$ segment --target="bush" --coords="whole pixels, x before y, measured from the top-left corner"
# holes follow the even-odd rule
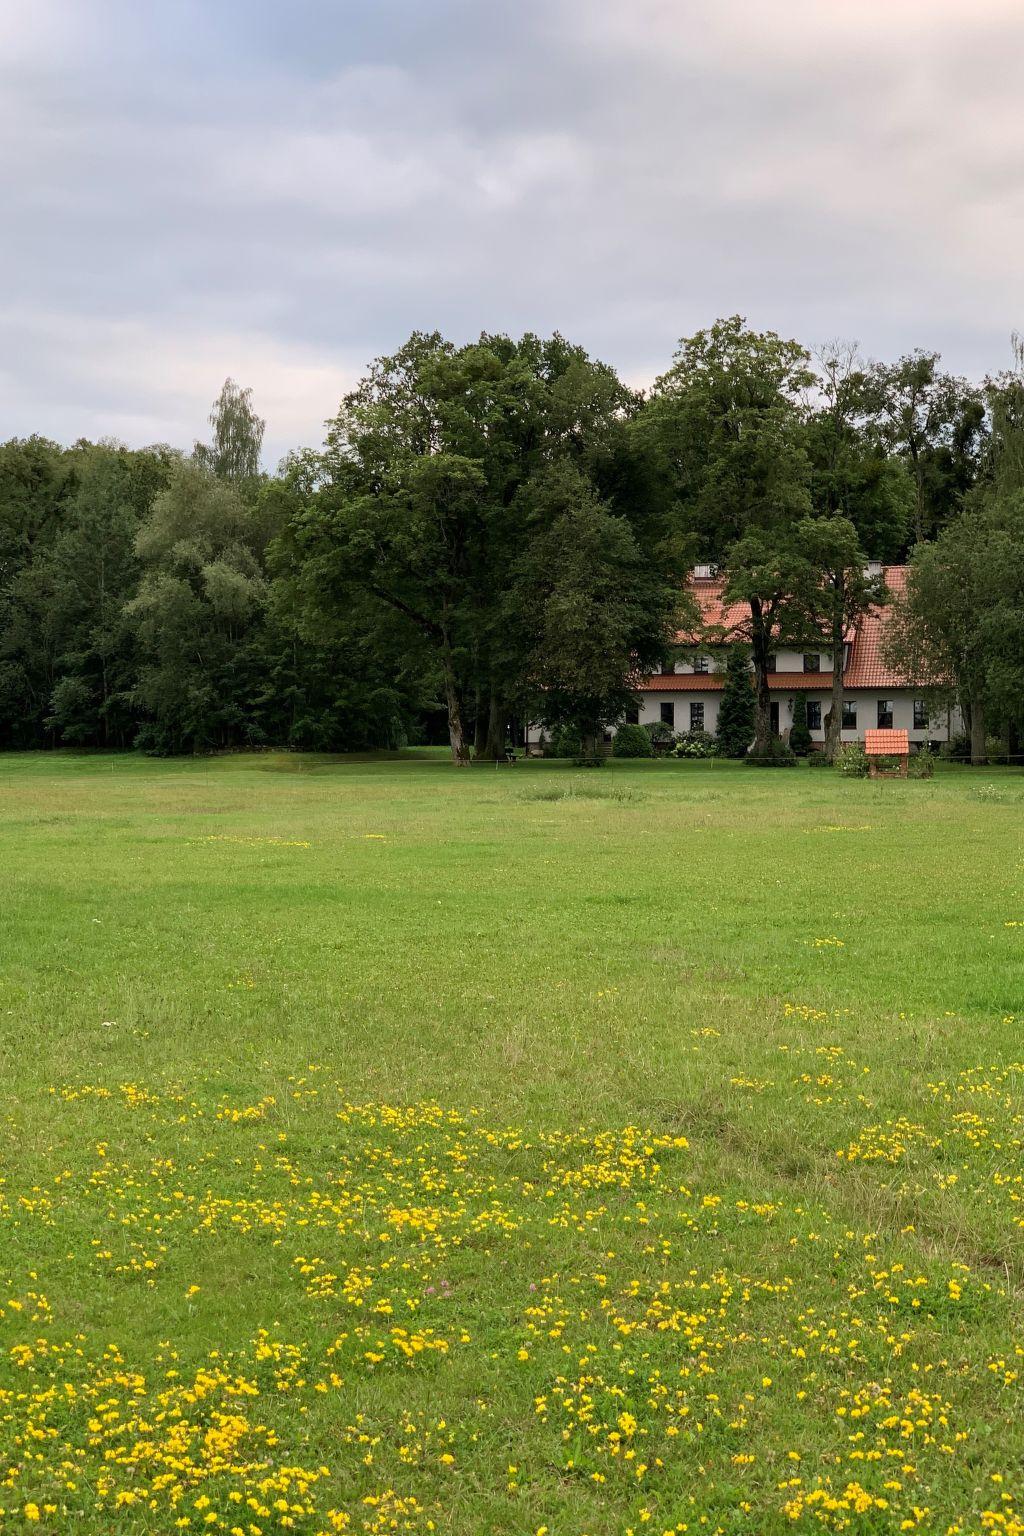
[[[933,755],[927,748],[911,755],[908,764],[908,777],[917,780],[929,779],[933,777],[935,760]]]
[[[573,766],[587,768],[600,768],[604,766],[606,761],[606,754],[600,751],[585,754],[581,751],[572,758]]]
[[[575,758],[581,754],[581,740],[579,731],[573,727],[564,725],[558,727],[553,731],[549,746],[546,748],[545,755],[554,758]]]
[[[812,750],[809,754],[807,760],[808,766],[814,768],[825,768],[833,766],[822,750]]]
[[[795,698],[793,712],[793,721],[789,737],[790,748],[798,757],[805,757],[812,751],[813,743],[807,720],[807,700],[804,694],[798,693]]]
[[[960,735],[943,744],[940,750],[940,755],[944,760],[965,762],[970,760],[970,746],[969,739],[964,735]]]
[[[836,754],[835,761],[835,766],[842,776],[856,778],[867,778],[869,769],[868,761],[863,744],[859,742],[850,742],[841,745]]]
[[[650,734],[642,725],[625,722],[616,729],[612,745],[612,755],[618,758],[649,758],[653,756],[653,746]]]
[[[672,728],[665,722],[659,720],[646,723],[642,728],[647,734],[652,745],[668,745],[675,741],[675,734]]]
[[[986,740],[986,756],[990,764],[1005,764],[1009,762],[1009,755],[1006,743],[1001,737],[989,736]]]
[[[690,759],[706,759],[715,757],[718,753],[718,745],[715,738],[702,730],[681,734],[677,739],[674,751],[675,757]]]
[[[750,752],[745,759],[746,763],[751,766],[762,767],[779,767],[798,766],[798,760],[796,755],[788,745],[778,736],[772,736],[768,752],[758,755]]]

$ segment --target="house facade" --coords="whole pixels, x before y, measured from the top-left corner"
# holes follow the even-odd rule
[[[723,602],[723,580],[708,567],[697,567],[688,584],[701,609],[701,632],[716,635],[715,644],[694,635],[680,634],[677,641],[688,659],[669,662],[661,672],[641,679],[636,692],[637,705],[628,718],[643,724],[662,721],[678,734],[699,730],[715,735],[724,682],[726,654],[730,644],[743,637],[749,611],[745,605]],[[846,635],[843,658],[843,707],[841,737],[843,742],[863,741],[868,729],[906,729],[912,749],[945,742],[964,732],[959,710],[930,711],[924,688],[909,686],[885,665],[881,655],[889,608],[869,610]],[[800,693],[807,698],[809,732],[815,744],[824,744],[824,722],[831,704],[832,656],[828,651],[802,652],[781,648],[773,658],[769,681],[773,729],[785,740],[792,725],[794,702]],[[896,598],[904,591],[907,566],[875,566]],[[527,733],[528,750],[540,745],[541,728],[533,725]]]
[[[909,686],[883,664],[882,645],[889,609],[869,610],[846,636],[843,659],[843,710],[841,735],[844,742],[863,741],[867,729],[906,729],[912,749],[931,743],[942,743],[963,731],[958,709],[930,713],[923,688]],[[638,686],[636,719],[643,724],[662,720],[678,733],[702,730],[714,735],[724,682],[725,650],[730,641],[742,637],[742,626],[749,616],[744,604],[727,605],[722,602],[723,581],[705,568],[698,567],[689,585],[700,606],[703,626],[722,633],[721,643],[694,648],[688,660],[669,663],[662,673],[645,677]],[[826,651],[806,652],[782,649],[773,657],[769,680],[773,728],[785,739],[792,724],[796,695],[805,694],[812,740],[824,743],[824,721],[831,704],[832,656]],[[897,598],[905,588],[907,566],[887,566],[881,569],[889,588]],[[693,647],[695,637],[679,635],[680,644]]]

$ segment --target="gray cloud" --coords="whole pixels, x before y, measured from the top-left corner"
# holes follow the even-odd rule
[[[1024,24],[1015,0],[859,0],[859,4],[750,0],[376,0],[191,0],[168,7],[142,0],[14,0],[0,14],[0,172],[5,234],[0,246],[0,431],[191,441],[226,373],[252,386],[268,421],[268,452],[319,439],[322,421],[370,357],[395,345],[414,327],[439,327],[460,340],[485,329],[561,329],[641,383],[663,369],[679,336],[734,310],[811,343],[842,334],[879,357],[919,344],[941,348],[949,366],[975,374],[1003,365],[1017,314],[1017,260],[1024,209],[1024,119],[1017,102]]]

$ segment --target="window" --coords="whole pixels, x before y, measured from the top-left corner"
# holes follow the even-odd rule
[[[805,653],[803,656],[803,669],[805,673],[818,673],[821,669],[820,662],[821,658],[819,653]]]
[[[926,701],[916,698],[913,702],[913,729],[918,730],[927,730],[929,726],[929,713]]]
[[[663,675],[674,675],[675,671],[675,658],[670,658],[662,662],[661,671]]]
[[[822,708],[820,700],[807,700],[807,724],[809,729],[813,731],[822,729]]]
[[[674,702],[670,701],[661,702],[660,709],[660,716],[661,722],[674,729],[675,721],[675,709]]]
[[[766,671],[771,674],[776,673],[778,669],[777,664],[777,655],[771,652],[766,659]]]
[[[892,701],[888,700],[879,699],[877,705],[877,724],[879,729],[891,729],[893,726],[893,710]]]
[[[689,706],[689,710],[690,732],[703,731],[705,727],[705,706],[703,702],[691,702]]]
[[[842,706],[841,729],[845,731],[857,731],[857,705],[856,700],[844,699]]]
[[[625,723],[632,724],[639,724],[639,708],[635,705],[627,708],[625,715]]]
[[[709,657],[702,655],[695,657],[693,663],[693,672],[699,674],[707,674],[709,671]]]

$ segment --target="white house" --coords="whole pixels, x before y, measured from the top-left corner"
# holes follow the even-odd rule
[[[637,709],[629,716],[643,724],[662,720],[678,734],[700,729],[714,735],[724,682],[725,650],[732,639],[741,638],[750,611],[742,604],[723,604],[723,581],[708,567],[697,567],[688,584],[701,609],[702,627],[720,633],[723,640],[700,651],[691,635],[679,634],[678,641],[691,655],[691,660],[670,662],[661,673],[645,677],[637,687]],[[912,746],[944,742],[964,731],[958,709],[930,715],[924,689],[907,685],[883,664],[881,649],[889,608],[872,610],[859,620],[844,644],[842,741],[864,740],[865,730],[877,728],[907,729]],[[802,653],[781,648],[774,658],[770,683],[773,726],[784,739],[792,724],[794,700],[799,693],[806,695],[809,727],[813,741],[824,742],[824,720],[831,703],[832,655],[824,651]],[[907,566],[873,567],[882,573],[895,597],[905,589]],[[539,741],[540,730],[534,725],[527,736],[531,746]]]
[[[957,709],[930,716],[924,690],[905,685],[882,661],[882,640],[889,609],[873,609],[859,620],[844,645],[842,740],[863,740],[867,728],[908,729],[911,743],[944,742],[964,729]],[[721,645],[684,662],[671,663],[662,674],[647,676],[639,685],[637,717],[641,724],[662,719],[678,733],[701,729],[714,734],[724,679],[724,662]],[[784,738],[792,723],[794,701],[798,693],[806,694],[811,739],[824,742],[824,719],[831,702],[832,656],[827,652],[778,651],[770,681],[773,725]],[[703,626],[720,628],[726,640],[737,635],[749,613],[744,604],[722,605],[723,581],[699,566],[689,585],[700,606]],[[897,598],[905,588],[907,566],[887,566],[881,569],[888,587]],[[693,638],[680,636],[681,644]]]

